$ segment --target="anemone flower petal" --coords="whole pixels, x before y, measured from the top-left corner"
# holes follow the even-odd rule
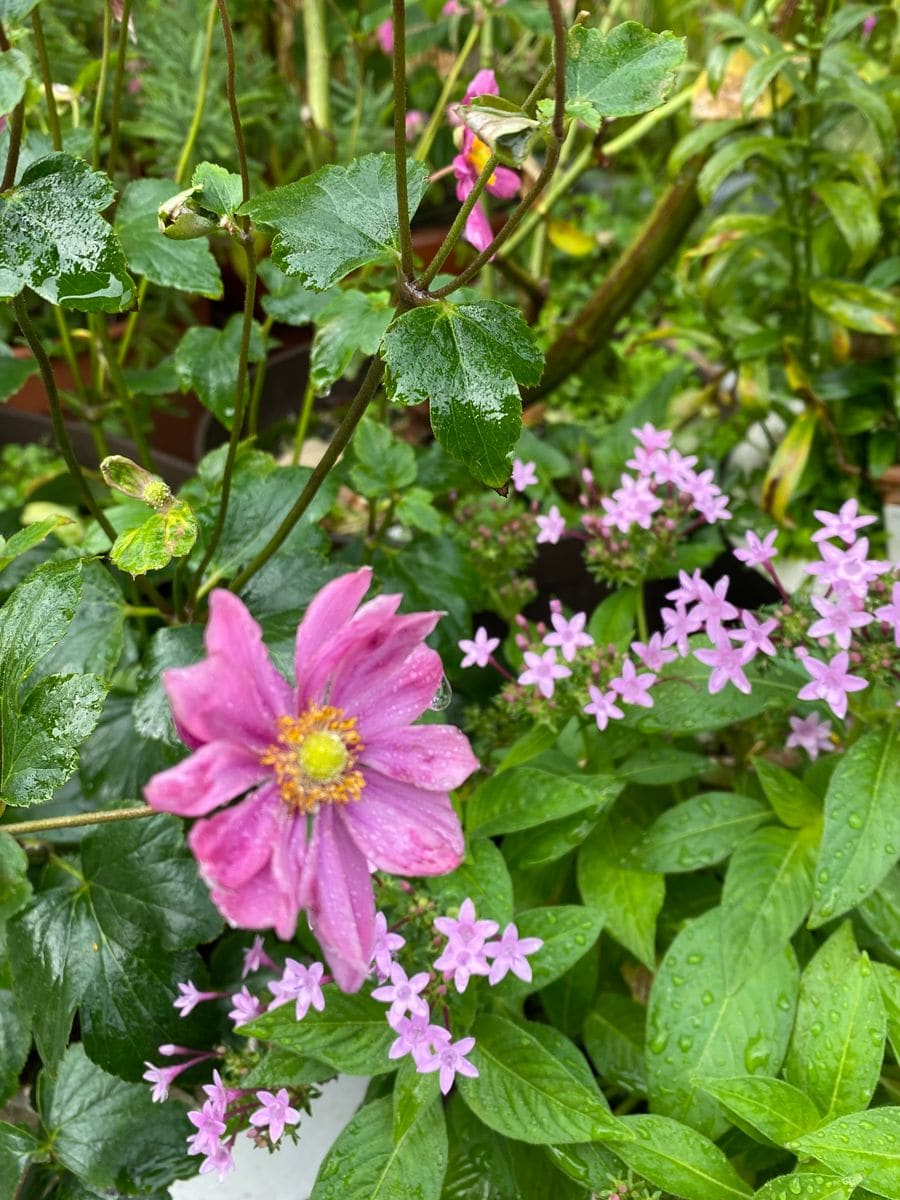
[[[499,95],[499,88],[494,71],[489,68],[483,68],[476,73],[469,84],[463,98],[463,104],[469,104],[473,98],[483,95]]]
[[[381,870],[406,875],[438,875],[454,870],[464,855],[464,841],[459,821],[446,793],[432,792],[390,779],[373,771],[366,771],[366,788],[360,802],[348,805],[341,810],[340,817],[362,853]]]
[[[376,930],[373,888],[366,859],[340,820],[332,804],[317,813],[307,865],[311,880],[311,926],[325,953],[336,981],[342,990],[352,992],[358,990],[368,973],[374,951]]]
[[[328,639],[310,659],[297,662],[297,710],[301,711],[310,701],[320,701],[327,691],[334,671],[341,666],[349,653],[375,631],[381,630],[382,634],[391,628],[391,620],[402,598],[398,595],[381,595],[362,606],[334,637]]]
[[[433,630],[441,614],[437,612],[421,612],[397,617],[391,622],[365,632],[350,648],[340,664],[336,665],[329,682],[329,702],[349,711],[356,712],[365,708],[382,694],[386,677],[398,669],[415,649]]]
[[[443,667],[439,654],[423,644],[414,650],[396,671],[385,677],[379,694],[357,709],[358,727],[364,742],[370,741],[385,730],[406,726],[419,717],[430,705],[440,685],[443,674]]]
[[[298,680],[302,678],[325,644],[337,635],[353,616],[371,584],[372,570],[367,566],[356,571],[346,574],[326,584],[310,603],[297,631],[295,657],[295,673]]]
[[[273,928],[278,936],[285,940],[292,938],[296,930],[298,912],[288,896],[281,891],[271,872],[270,865],[266,864],[259,872],[236,889],[211,888],[211,900],[219,911],[232,926],[245,929],[266,929]]]
[[[270,775],[269,770],[259,762],[259,758],[244,747],[221,741],[214,741],[206,744],[185,760],[153,777],[144,788],[145,799],[153,808],[187,817],[202,816],[260,783]]]
[[[290,711],[291,695],[289,686],[272,664],[262,638],[262,630],[241,600],[227,589],[215,589],[210,596],[210,615],[204,639],[208,654],[212,657],[221,656],[252,683],[252,698],[260,704],[267,714],[276,717]]]
[[[470,213],[465,223],[465,238],[479,251],[483,251],[490,243],[493,237],[489,219],[479,199]]]
[[[226,809],[213,817],[197,822],[189,834],[188,843],[199,864],[204,877],[215,886],[230,889],[239,888],[260,871],[270,858],[282,811],[286,813],[275,786],[271,784],[261,788],[243,801]]]
[[[430,790],[442,792],[458,787],[478,768],[478,761],[473,754],[468,740],[459,729],[450,725],[421,725],[392,730],[369,740],[360,759],[363,768],[372,768],[391,779]]]
[[[496,197],[507,199],[516,195],[519,190],[521,182],[517,172],[499,165],[495,170],[487,187],[487,191]]]

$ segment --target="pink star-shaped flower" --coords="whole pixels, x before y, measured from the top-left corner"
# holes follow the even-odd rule
[[[451,1039],[451,1034],[445,1027],[430,1023],[430,1015],[426,1014],[400,1018],[390,1023],[398,1036],[389,1049],[388,1056],[392,1061],[411,1053],[415,1066],[419,1068],[424,1060],[433,1056],[438,1048],[448,1043]]]
[[[742,692],[748,695],[751,691],[751,686],[742,668],[754,657],[754,649],[745,645],[734,645],[723,631],[716,639],[714,648],[701,649],[694,651],[694,656],[703,663],[713,667],[708,683],[709,694],[719,693],[729,681]]]
[[[231,999],[233,1006],[228,1015],[236,1026],[247,1024],[262,1014],[263,1008],[260,1000],[249,992],[247,987],[243,986],[238,993],[232,994]]]
[[[738,617],[738,609],[725,598],[730,582],[727,576],[722,576],[712,588],[702,579],[698,585],[698,599],[692,614],[694,618],[703,622],[710,640],[715,641],[723,622]]]
[[[818,596],[813,596],[810,601],[822,619],[813,623],[808,630],[808,635],[812,638],[834,637],[839,647],[845,650],[849,650],[854,630],[870,623],[873,619],[872,614],[855,607],[852,597],[842,597],[834,604]]]
[[[824,527],[812,535],[812,541],[821,542],[833,537],[839,538],[847,545],[853,544],[856,540],[858,530],[877,521],[875,516],[858,515],[858,504],[855,498],[844,503],[836,514],[823,510],[815,510],[814,515]]]
[[[398,1019],[407,1013],[427,1015],[429,1010],[426,1002],[419,994],[429,984],[430,976],[429,972],[421,972],[409,978],[401,965],[395,962],[391,964],[390,977],[391,983],[373,990],[371,994],[373,998],[391,1004],[388,1020]]]
[[[435,928],[452,942],[468,949],[481,949],[487,938],[492,937],[499,929],[497,922],[489,919],[478,919],[473,901],[470,897],[466,897],[460,906],[458,918],[443,916],[435,918],[433,923]]]
[[[731,630],[729,635],[733,640],[743,643],[752,650],[752,655],[760,651],[769,656],[775,656],[777,652],[776,647],[769,636],[779,628],[778,620],[771,618],[760,622],[753,613],[744,609],[741,615],[743,627]]]
[[[798,692],[798,698],[802,700],[822,700],[827,703],[838,718],[843,719],[847,711],[847,694],[864,689],[868,686],[868,681],[848,673],[849,656],[847,651],[840,651],[829,663],[824,663],[807,653],[800,655],[803,667],[812,677],[812,681]]]
[[[659,430],[650,422],[645,422],[643,426],[632,428],[631,432],[635,439],[641,447],[648,451],[667,450],[671,442],[672,434],[671,430]]]
[[[657,677],[654,673],[644,673],[638,674],[634,665],[630,659],[625,659],[620,676],[610,681],[611,689],[620,695],[624,703],[644,707],[653,707],[653,699],[647,694]]]
[[[463,669],[475,665],[482,669],[487,666],[491,656],[500,643],[500,639],[489,637],[487,631],[484,627],[479,627],[476,631],[473,639],[463,639],[458,642],[458,646],[465,653],[460,665]]]
[[[678,577],[679,586],[666,594],[666,598],[677,605],[687,606],[693,604],[700,599],[701,595],[700,587],[704,584],[701,573],[698,567],[690,576],[685,570],[680,570]],[[699,622],[695,628],[699,628]]]
[[[551,612],[553,631],[546,634],[542,641],[544,645],[559,648],[565,661],[572,662],[575,658],[579,648],[586,647],[594,644],[594,638],[585,632],[586,612],[575,613],[568,622],[560,612]]]
[[[674,652],[665,648],[661,633],[655,632],[646,644],[636,641],[631,643],[630,648],[647,668],[652,671],[657,672],[666,665],[677,660],[678,655]]]
[[[475,1046],[475,1037],[465,1037],[454,1043],[450,1042],[437,1048],[434,1054],[424,1059],[418,1068],[421,1073],[428,1073],[439,1069],[439,1083],[442,1094],[446,1095],[452,1086],[457,1073],[474,1078],[478,1077],[479,1073],[466,1057]]]
[[[805,717],[791,716],[788,719],[791,730],[785,744],[787,748],[795,747],[805,749],[811,760],[816,760],[820,752],[833,750],[834,746],[831,739],[831,723],[820,719],[815,712]]]
[[[775,544],[777,536],[777,530],[771,530],[762,540],[752,531],[747,533],[744,548],[737,548],[733,550],[734,557],[750,566],[758,565],[764,566],[770,563],[778,553]]]
[[[514,460],[511,475],[511,479],[514,489],[518,492],[522,492],[529,486],[536,485],[538,481],[536,470],[536,464],[532,462],[524,462],[518,458]]]
[[[178,983],[179,995],[173,1002],[173,1007],[180,1012],[181,1018],[186,1018],[198,1004],[204,1001],[219,998],[222,993],[211,991],[204,992],[197,989],[191,980]]]
[[[266,952],[264,948],[264,938],[260,935],[255,935],[250,947],[243,951],[243,967],[241,975],[242,979],[246,978],[248,974],[256,972],[264,965],[274,970],[279,970],[277,965]]]
[[[321,962],[314,962],[308,967],[291,958],[287,958],[282,979],[267,985],[274,997],[268,1008],[272,1009],[295,1000],[295,1016],[298,1021],[305,1017],[310,1007],[322,1012],[325,1007],[325,999],[321,988],[324,966]]]
[[[500,940],[485,945],[485,955],[492,960],[489,975],[489,982],[492,987],[503,979],[509,971],[525,982],[531,982],[533,976],[531,966],[526,956],[537,952],[544,944],[542,939],[535,937],[520,938],[515,924],[511,923],[506,926]]]
[[[558,506],[552,505],[547,516],[539,515],[535,518],[539,528],[536,540],[537,544],[557,544],[566,529],[566,521],[561,515]]]
[[[388,930],[386,918],[384,912],[377,912],[375,918],[375,942],[373,954],[373,960],[379,980],[384,981],[389,978],[394,952],[402,948],[405,944],[405,938],[398,934]]]
[[[895,645],[900,648],[900,582],[894,582],[892,590],[892,595],[890,603],[884,604],[875,610],[875,616],[878,620],[887,624],[893,628]]]
[[[518,676],[518,683],[525,685],[534,684],[545,698],[551,698],[554,692],[556,680],[570,676],[571,672],[569,668],[557,663],[555,650],[549,649],[542,654],[526,650],[523,655],[527,669]]]
[[[624,715],[623,710],[616,705],[616,695],[615,691],[602,692],[600,688],[590,684],[587,688],[592,702],[583,708],[584,712],[595,717],[598,728],[602,731],[606,729],[610,719],[621,719]]]
[[[274,1145],[279,1141],[286,1125],[295,1125],[300,1119],[300,1112],[290,1106],[287,1088],[280,1088],[276,1094],[265,1090],[258,1091],[256,1095],[262,1106],[250,1116],[250,1123],[259,1128],[268,1126],[269,1140]]]
[[[469,948],[451,940],[434,963],[436,969],[444,972],[446,978],[452,978],[457,991],[461,994],[465,992],[470,978],[474,975],[489,975],[489,968],[483,947]]]

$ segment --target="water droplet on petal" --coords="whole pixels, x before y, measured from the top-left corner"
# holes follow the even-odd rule
[[[436,711],[444,711],[449,705],[452,698],[452,689],[446,675],[442,675],[440,683],[430,703],[431,710]]]

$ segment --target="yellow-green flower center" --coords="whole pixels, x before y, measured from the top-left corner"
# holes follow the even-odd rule
[[[292,810],[313,813],[324,803],[345,804],[360,798],[365,782],[362,772],[353,768],[364,747],[357,729],[355,717],[345,717],[341,708],[311,705],[299,717],[279,717],[277,740],[266,749],[260,760],[262,764],[271,767],[282,801]]]

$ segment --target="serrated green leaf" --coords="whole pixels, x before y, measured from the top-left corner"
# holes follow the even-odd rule
[[[627,997],[616,993],[604,993],[597,997],[596,1006],[586,1019],[583,1032],[584,1042],[593,1063],[601,1077],[626,1091],[646,1095],[647,1089],[644,1055],[646,1009]]]
[[[854,1193],[855,1183],[853,1179],[845,1182],[833,1175],[824,1175],[817,1173],[788,1174],[769,1181],[755,1193],[755,1200],[847,1200]]]
[[[881,237],[881,227],[876,206],[869,194],[857,184],[844,180],[826,180],[815,185],[815,194],[828,210],[842,236],[849,246],[851,253],[849,267],[854,270],[864,264],[878,245]]]
[[[0,832],[0,922],[4,922],[27,904],[32,891],[31,885],[27,877],[28,861],[26,854],[12,836]]]
[[[721,861],[729,855],[742,840],[768,818],[765,806],[750,797],[724,792],[708,792],[691,798],[664,812],[630,852],[629,863],[638,869],[668,873],[691,871]]]
[[[410,526],[432,535],[439,535],[444,527],[444,516],[434,507],[432,493],[423,488],[410,487],[401,496],[396,506],[395,513],[397,521],[403,525]]]
[[[19,1076],[24,1066],[31,1047],[31,1030],[29,1021],[12,992],[4,988],[0,990],[0,1103],[4,1103],[18,1091],[20,1085]]]
[[[886,336],[895,336],[900,330],[900,300],[890,292],[843,280],[818,280],[810,286],[809,295],[814,305],[837,323],[851,330]]]
[[[184,745],[175,730],[169,702],[162,683],[161,672],[170,667],[182,667],[198,662],[203,656],[203,631],[197,624],[161,628],[151,638],[144,666],[138,679],[138,692],[133,711],[135,728],[142,737],[153,739],[179,748]]]
[[[203,208],[215,213],[220,216],[231,217],[239,207],[242,201],[242,182],[240,176],[229,171],[217,164],[209,162],[202,162],[195,168],[192,178],[192,186],[202,189],[196,196]]]
[[[306,288],[299,281],[284,274],[271,259],[265,259],[259,265],[259,274],[268,289],[262,296],[261,303],[264,312],[273,319],[288,324],[302,326],[314,322],[322,310],[329,304],[336,294],[336,289],[329,289],[323,292]]]
[[[628,865],[630,852],[642,831],[638,826],[630,824],[626,816],[618,808],[605,817],[580,849],[577,862],[577,878],[579,891],[584,902],[602,915],[607,932],[652,970],[656,966],[655,949],[656,920],[664,900],[665,887],[662,875],[633,869]]]
[[[365,419],[360,423],[353,441],[353,453],[356,460],[349,473],[350,484],[362,495],[371,498],[385,497],[408,488],[415,480],[417,473],[415,454],[410,445],[395,440],[386,426],[371,419]]]
[[[321,1167],[310,1200],[331,1200],[338,1188],[342,1200],[408,1200],[413,1195],[419,1200],[439,1200],[448,1160],[447,1135],[442,1106],[436,1102],[425,1108],[400,1136],[392,1136],[392,1102],[389,1096],[365,1105],[345,1128],[329,1151]]]
[[[381,291],[369,293],[348,289],[338,293],[318,315],[316,333],[312,347],[310,365],[311,379],[316,392],[321,395],[327,393],[331,386],[346,373],[356,354],[374,355],[378,350],[393,313],[390,293]]]
[[[685,59],[685,40],[667,31],[656,35],[633,20],[615,26],[607,35],[599,29],[578,25],[569,31],[566,67],[566,88],[567,106],[576,105],[576,115],[597,130],[602,119],[635,115],[649,111],[662,103],[674,82],[676,69]],[[588,120],[585,103],[593,110],[593,121]]]
[[[182,391],[192,389],[200,400],[228,430],[231,426],[237,395],[237,364],[241,338],[242,316],[233,313],[222,330],[204,326],[195,326],[187,330],[174,352],[175,367]],[[255,321],[252,326],[248,355],[248,362],[259,362],[265,357],[266,349],[261,328]]]
[[[466,898],[471,898],[477,911],[484,917],[504,924],[513,919],[513,886],[503,855],[496,845],[486,837],[467,838],[467,853],[463,863],[452,873],[427,879],[428,891],[443,905],[444,911],[459,907]]]
[[[480,1073],[477,1078],[458,1078],[457,1084],[467,1105],[486,1125],[500,1133],[536,1144],[577,1142],[605,1136],[615,1125],[596,1088],[592,1089],[534,1037],[524,1029],[498,1016],[483,1014],[472,1029],[477,1044],[469,1057]]]
[[[820,801],[799,778],[776,763],[766,759],[758,758],[752,762],[756,773],[770,806],[782,823],[792,828],[801,828],[806,825],[816,824],[821,818],[822,810]]]
[[[751,1137],[766,1144],[783,1146],[821,1125],[822,1118],[815,1106],[805,1094],[783,1080],[760,1075],[746,1075],[712,1080],[700,1078],[700,1086],[721,1104],[730,1120]]]
[[[839,1117],[824,1127],[797,1140],[790,1148],[799,1154],[809,1155],[840,1175],[861,1175],[864,1187],[890,1200],[900,1200],[900,1107],[880,1107]]]
[[[124,190],[115,216],[115,228],[130,270],[157,285],[216,299],[222,296],[222,281],[218,266],[206,240],[176,241],[164,236],[158,228],[157,210],[161,202],[170,196],[174,185],[164,180],[144,178],[132,181]]]
[[[792,831],[775,826],[754,831],[738,846],[730,860],[722,895],[723,962],[730,988],[737,987],[788,942],[807,914],[812,898],[815,842],[807,829]]]
[[[827,1118],[867,1107],[880,1076],[886,1035],[886,1015],[878,983],[867,956],[858,952],[849,921],[843,923],[817,952],[804,971],[801,981],[795,1025],[784,1069],[785,1078],[809,1096]]]
[[[16,692],[38,663],[62,637],[70,623],[80,600],[82,589],[82,570],[80,561],[68,561],[43,564],[27,576],[15,589],[0,610],[0,692]]]
[[[110,225],[99,215],[112,201],[115,192],[105,174],[92,171],[85,161],[63,153],[53,153],[28,165],[16,186],[0,196],[0,276],[4,299],[15,297],[27,286],[51,303],[84,311],[120,311],[131,303],[135,292],[121,249]]]
[[[383,1005],[361,993],[350,995],[343,993],[334,985],[324,987],[326,1003],[324,1012],[311,1010],[301,1023],[297,1021],[292,1006],[282,1006],[239,1028],[241,1034],[263,1038],[298,1054],[308,1055],[349,1074],[372,1075],[390,1072],[397,1065],[387,1057],[388,1049],[397,1036],[386,1021],[386,1011]]]
[[[810,925],[815,928],[855,907],[878,886],[900,857],[900,730],[887,728],[866,733],[845,752],[831,777],[825,800],[824,829],[816,868],[814,902]]]
[[[124,641],[124,596],[106,568],[97,561],[84,561],[81,566],[82,584],[80,597],[73,617],[62,637],[41,659],[31,674],[31,681],[51,675],[95,672],[108,681],[118,664]]]
[[[385,387],[391,399],[407,405],[429,400],[432,429],[441,446],[483,482],[498,488],[506,482],[521,427],[521,402],[518,385],[538,383],[544,359],[519,311],[493,300],[455,305],[444,302],[416,308],[400,315],[384,336],[382,352],[387,368]]]
[[[275,189],[244,204],[239,211],[276,231],[272,249],[274,261],[289,275],[297,275],[306,286],[319,290],[327,289],[356,268],[371,263],[394,261],[399,254],[399,227],[393,154],[369,154],[352,161],[347,167],[327,166],[298,182]],[[423,163],[408,161],[408,188],[409,216],[415,213],[428,185],[428,172]]]
[[[735,1171],[723,1152],[701,1133],[665,1116],[643,1115],[622,1118],[620,1124],[630,1137],[628,1141],[610,1140],[611,1147],[630,1167],[654,1185],[684,1200],[734,1200],[751,1195],[751,1190]]]
[[[100,1069],[87,1058],[80,1044],[69,1047],[51,1086],[45,1072],[42,1082],[41,1120],[52,1140],[54,1158],[91,1188],[103,1191],[148,1191],[168,1185],[174,1178],[184,1178],[194,1173],[195,1166],[184,1152],[184,1140],[191,1128],[180,1105],[153,1106],[148,1088],[143,1084],[126,1083]]]
[[[469,800],[467,810],[467,829],[486,837],[527,829],[588,809],[603,809],[613,802],[623,789],[624,783],[611,775],[580,775],[563,776],[537,768],[522,766],[495,774],[479,786]]]
[[[30,72],[30,67],[27,56],[21,51],[13,48],[0,53],[0,114],[9,115],[23,97]]]
[[[530,982],[522,981],[510,972],[501,986],[505,992],[517,995],[524,995],[542,988],[560,977],[595,945],[602,927],[602,919],[598,913],[579,905],[561,905],[537,908],[517,913],[515,919],[519,937],[538,937],[545,943],[538,951],[528,957],[534,978]]]
[[[653,982],[648,1009],[646,1056],[649,1095],[654,1111],[688,1122],[711,1137],[719,1137],[728,1124],[718,1104],[700,1088],[699,1080],[733,1076],[742,1071],[776,1074],[779,1069],[790,1037],[798,977],[795,955],[789,947],[775,950],[764,973],[758,971],[735,990],[729,990],[722,950],[723,926],[721,910],[711,909],[685,927],[671,944]]]
[[[184,500],[175,499],[165,511],[153,513],[142,525],[119,534],[110,552],[110,558],[116,566],[134,577],[166,566],[173,557],[182,557],[189,553],[196,541],[198,530],[197,522],[190,507]]]

